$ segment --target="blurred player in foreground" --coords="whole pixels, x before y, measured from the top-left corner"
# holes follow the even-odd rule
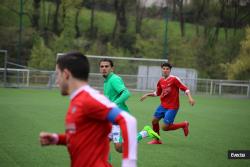
[[[65,133],[59,134],[56,133],[40,132],[40,142],[42,146],[51,145],[66,145],[70,154],[71,164],[72,167],[109,167],[112,165],[108,163],[109,145],[109,139],[107,137],[111,130],[111,123],[117,124],[121,127],[123,138],[123,154],[122,167],[136,167],[137,155],[137,143],[136,139],[137,125],[135,118],[117,107],[115,103],[113,103],[94,89],[88,85],[89,65],[87,57],[78,52],[72,52],[62,55],[57,59],[56,70],[56,76],[57,74],[56,82],[59,86],[62,96],[69,95],[70,97],[70,105],[66,114],[65,123]]]
[[[179,89],[180,89],[185,92],[185,93],[188,97],[189,102],[192,106],[196,103],[195,102],[192,97],[190,91],[187,86],[182,83],[178,77],[171,75],[170,74],[172,66],[171,64],[167,63],[163,63],[161,66],[162,71],[162,75],[163,77],[158,81],[157,85],[157,89],[155,92],[149,93],[143,95],[140,100],[142,101],[148,97],[149,96],[155,97],[156,96],[160,96],[161,103],[156,110],[152,121],[153,130],[159,134],[160,135],[159,121],[163,118],[164,125],[163,123],[162,128],[162,130],[167,131],[176,130],[182,128],[185,136],[188,136],[189,130],[189,123],[190,122],[186,121],[179,123],[174,123],[174,120],[179,108]],[[161,140],[160,140],[155,139],[148,143],[149,144],[162,144]]]
[[[127,112],[129,112],[129,110],[126,104],[126,102],[130,96],[131,95],[129,91],[125,85],[123,80],[121,77],[114,73],[114,64],[112,60],[107,58],[105,58],[100,60],[99,64],[100,72],[104,78],[104,83],[103,87],[104,91],[104,95],[109,98],[112,102],[116,103],[118,107],[122,109]],[[121,153],[122,151],[122,145],[121,134],[119,125],[113,125],[112,127],[112,131],[109,136],[112,141],[113,139],[113,142],[115,146],[116,151]],[[143,129],[137,136],[138,141],[142,139],[147,137],[159,139],[159,138],[158,134],[153,131],[150,126],[147,126],[143,128]]]

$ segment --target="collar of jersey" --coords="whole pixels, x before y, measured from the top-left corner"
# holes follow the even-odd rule
[[[105,80],[105,81],[109,80],[112,76],[113,75],[115,74],[112,72],[110,72],[106,79]]]
[[[166,80],[171,77],[173,77],[173,75],[169,75],[167,78],[161,77],[165,80]]]
[[[89,87],[89,85],[84,85],[79,88],[75,90],[71,93],[70,98],[71,100],[76,96],[82,91]]]

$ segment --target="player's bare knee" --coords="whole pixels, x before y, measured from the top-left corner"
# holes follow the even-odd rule
[[[122,144],[117,144],[119,143],[115,144],[115,148],[117,152],[122,153],[123,152],[122,149]]]
[[[118,148],[116,148],[116,150],[118,153],[122,153],[123,151],[122,152],[122,147]]]
[[[155,119],[153,119],[152,122],[152,124],[158,124],[159,122],[159,120]]]
[[[169,129],[169,124],[163,124],[162,127],[163,132],[164,131],[168,131]]]

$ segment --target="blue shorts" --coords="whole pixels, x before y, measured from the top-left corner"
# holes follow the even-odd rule
[[[174,121],[176,115],[178,111],[178,108],[177,110],[171,109],[167,109],[165,108],[161,105],[159,105],[154,114],[154,118],[155,117],[159,119],[163,118],[165,120],[163,120],[165,124],[172,124]]]

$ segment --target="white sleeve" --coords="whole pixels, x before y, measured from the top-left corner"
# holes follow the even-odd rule
[[[137,167],[136,160],[132,160],[124,159],[122,161],[122,167]]]
[[[123,156],[122,167],[136,167],[137,153],[137,122],[135,118],[131,115],[128,113],[124,111],[123,111],[119,114],[117,122],[118,123],[120,127],[122,132],[123,142],[127,144],[123,144]]]

